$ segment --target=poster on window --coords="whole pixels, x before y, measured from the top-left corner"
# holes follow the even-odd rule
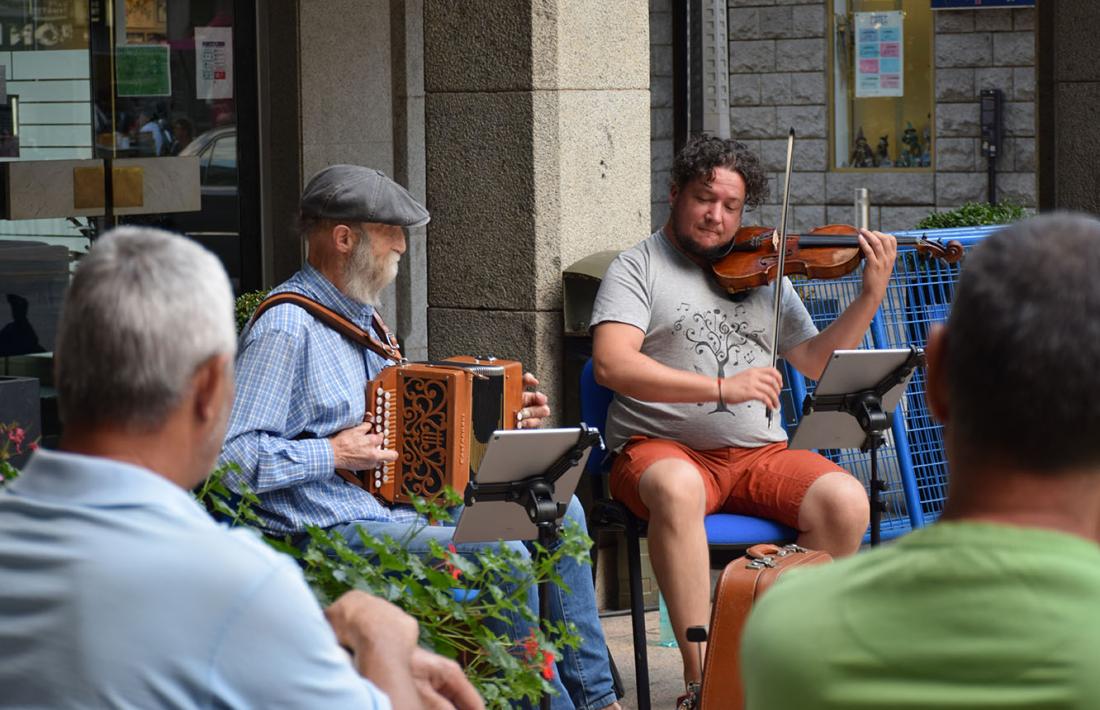
[[[233,97],[233,60],[232,27],[195,27],[196,69],[196,98],[201,100],[222,99],[229,99]]]
[[[902,26],[903,12],[899,11],[855,13],[856,56],[855,67],[856,98],[887,97],[901,97],[903,93],[903,43]]]

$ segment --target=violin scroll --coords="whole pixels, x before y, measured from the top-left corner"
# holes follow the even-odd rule
[[[958,240],[950,240],[945,244],[941,241],[921,238],[917,238],[914,244],[916,251],[922,256],[928,258],[935,258],[943,261],[948,264],[954,264],[960,261],[964,254],[964,248]]]

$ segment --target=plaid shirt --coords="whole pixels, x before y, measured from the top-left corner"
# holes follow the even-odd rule
[[[268,310],[242,334],[236,365],[236,393],[220,463],[235,462],[241,467],[242,479],[261,498],[260,515],[269,530],[276,533],[299,533],[308,525],[326,527],[358,520],[391,522],[412,521],[418,517],[411,506],[386,507],[368,492],[343,480],[334,473],[334,453],[326,438],[363,422],[365,386],[388,362],[381,357],[347,340],[294,304],[280,304]],[[272,292],[292,292],[307,296],[338,312],[362,328],[371,330],[373,308],[346,296],[309,264]],[[303,432],[315,437],[296,440]]]

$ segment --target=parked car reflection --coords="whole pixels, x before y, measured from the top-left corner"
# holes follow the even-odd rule
[[[200,163],[201,210],[196,212],[181,212],[127,217],[124,221],[131,224],[145,224],[185,234],[216,254],[224,264],[236,291],[240,290],[242,256],[241,255],[236,127],[229,125],[215,128],[201,134],[180,151],[179,156],[198,156]]]

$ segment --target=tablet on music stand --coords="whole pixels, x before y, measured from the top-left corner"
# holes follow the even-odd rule
[[[866,390],[871,390],[904,366],[912,355],[911,349],[885,349],[881,350],[838,350],[833,353],[812,397],[807,398],[807,405],[814,400],[841,396]],[[824,449],[861,448],[867,436],[857,419],[848,413],[834,409],[812,408],[807,411],[804,404],[803,417],[788,446],[793,449]],[[910,372],[881,396],[882,411],[889,415],[895,410],[909,381]]]
[[[515,482],[542,475],[556,463],[564,454],[577,445],[581,432],[580,427],[554,429],[500,430],[492,435],[474,480],[479,484]],[[463,508],[452,539],[457,543],[508,540],[533,540],[539,537],[538,528],[529,518],[523,507],[514,502],[481,500]],[[581,460],[558,478],[554,486],[554,500],[560,504],[568,505],[581,475],[586,457]]]

